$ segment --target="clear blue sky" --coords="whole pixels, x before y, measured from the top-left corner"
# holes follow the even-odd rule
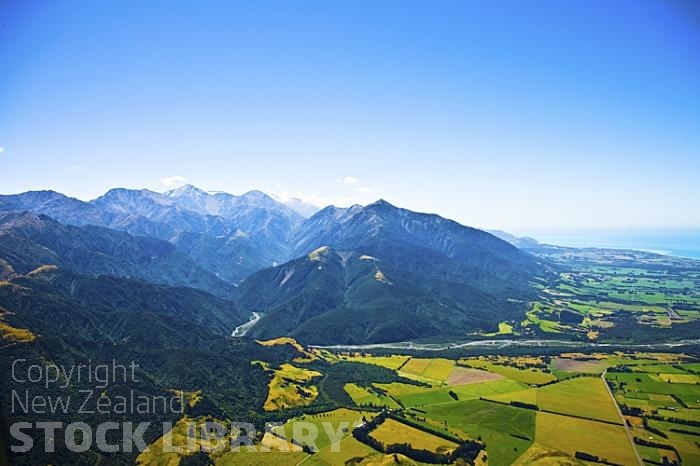
[[[522,232],[587,229],[700,228],[700,8],[692,1],[375,1],[300,2],[60,1],[8,0],[0,6],[0,193],[51,188],[86,200],[114,186],[163,189],[188,181],[202,188],[240,193],[254,188],[285,195],[297,194],[316,202],[367,203],[381,197],[414,210],[436,212],[470,225]]]

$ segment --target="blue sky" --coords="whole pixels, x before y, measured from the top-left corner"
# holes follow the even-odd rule
[[[204,189],[240,193],[253,189],[325,203],[367,203],[381,197],[414,210],[436,212],[466,224],[523,233],[566,230],[700,228],[700,9],[689,1],[500,1],[176,2],[115,2],[8,0],[0,5],[0,193],[50,188],[87,200],[115,186],[163,190],[188,181]]]

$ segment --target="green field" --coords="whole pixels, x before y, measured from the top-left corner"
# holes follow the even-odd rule
[[[446,421],[448,431],[460,435],[465,435],[472,438],[482,438],[487,446],[488,461],[490,466],[509,465],[529,447],[535,437],[535,411],[521,409],[480,400],[467,400],[448,403],[443,403],[425,407],[426,416],[434,426],[445,426]]]
[[[312,409],[318,401],[328,402],[326,379],[318,359],[334,364],[347,359],[379,367],[359,366],[386,380],[387,369],[430,383],[421,385],[400,382],[378,383],[361,369],[357,383],[346,382],[338,386],[357,405],[366,406],[365,411],[343,408],[296,416],[264,436],[260,445],[271,445],[270,453],[220,452],[211,456],[216,465],[276,465],[280,466],[354,464],[372,465],[419,464],[409,458],[381,453],[351,437],[353,426],[376,415],[370,408],[387,407],[406,420],[407,424],[390,417],[369,434],[384,444],[409,443],[416,449],[445,452],[457,447],[456,439],[481,441],[486,445],[477,462],[480,466],[531,465],[587,465],[573,456],[579,451],[618,464],[636,464],[635,448],[644,459],[658,462],[679,459],[685,464],[700,464],[700,428],[687,423],[700,421],[700,376],[696,372],[700,365],[686,355],[643,353],[586,354],[566,353],[551,357],[525,355],[512,357],[493,355],[452,360],[441,358],[417,358],[402,356],[341,355],[314,351],[314,358],[296,359],[295,365],[282,363],[276,371],[261,363],[269,372],[277,399],[287,399],[291,390],[298,396],[296,385],[316,388],[317,396],[309,406],[296,406],[300,410]],[[318,435],[309,446],[313,454],[302,452],[300,446],[289,442],[299,421],[308,422]],[[672,450],[631,444],[616,406],[615,399],[626,412],[633,436],[657,441],[678,451],[678,459]],[[142,464],[179,465],[180,455],[159,452],[159,440],[153,443],[152,453],[141,455]],[[614,390],[614,401],[598,373],[607,370],[606,379]],[[334,444],[326,428],[331,428],[337,436]],[[177,425],[176,438],[182,438],[182,425]],[[443,431],[456,442],[434,434]],[[280,452],[280,444],[294,451]],[[310,434],[305,427],[296,433]]]
[[[691,374],[671,373],[661,373],[657,374],[651,374],[650,377],[653,380],[659,382],[663,382],[675,384],[695,384],[700,381],[700,377]]]
[[[390,396],[382,395],[379,391],[366,388],[351,383],[345,385],[344,389],[358,406],[368,405],[377,406],[384,406],[395,409],[400,407],[397,402],[393,400]]]
[[[510,392],[502,394],[484,396],[485,399],[503,403],[519,402],[537,406],[540,411],[545,411],[589,419],[621,424],[621,420],[616,408],[603,383],[599,378],[583,377],[578,377],[549,385],[544,387]]]
[[[639,353],[592,354],[569,353],[548,359],[526,356],[511,357],[493,356],[452,360],[437,358],[407,358],[397,355],[386,357],[354,356],[352,360],[389,367],[400,367],[400,373],[431,385],[422,386],[396,382],[387,384],[375,383],[376,390],[346,383],[345,390],[356,403],[389,407],[405,411],[412,420],[431,429],[441,429],[458,438],[481,439],[485,444],[489,465],[528,464],[584,464],[573,457],[578,450],[620,464],[635,464],[634,448],[627,435],[615,404],[599,374],[608,369],[607,378],[615,388],[615,397],[623,406],[640,408],[649,413],[689,420],[700,420],[700,409],[693,409],[700,398],[700,375],[693,373],[700,365],[687,363],[683,355]],[[428,433],[391,420],[372,435],[386,444],[408,438],[413,445],[429,449],[440,448],[442,440]],[[696,460],[697,437],[683,432],[669,432],[671,427],[660,425],[686,462]],[[653,461],[676,458],[667,450],[637,445],[640,454]],[[363,445],[357,444],[358,456],[366,463],[388,464],[390,458],[378,452],[370,454]],[[311,464],[334,464],[330,453],[323,450],[305,461]],[[343,461],[353,459],[342,453]],[[626,372],[616,372],[621,366]]]
[[[689,373],[680,366],[668,364],[642,364],[638,365],[631,366],[632,372],[639,372],[659,374],[685,374]]]
[[[678,450],[684,464],[700,464],[700,447],[697,442],[700,442],[700,428],[691,426],[682,426],[672,423],[657,421],[648,421],[651,426],[661,430],[668,436],[668,439],[660,439],[661,443],[666,443],[675,446]],[[681,430],[688,432],[694,432],[696,435],[691,435],[677,432],[672,429]],[[660,450],[661,454],[665,454],[671,456],[666,450]]]
[[[562,269],[556,282],[541,290],[539,298],[532,302],[524,320],[513,328],[514,333],[540,335],[550,333],[562,333],[585,336],[589,340],[621,340],[640,338],[649,338],[649,334],[664,339],[690,338],[698,331],[686,324],[700,319],[700,279],[697,272],[697,262],[685,259],[638,252],[623,252],[608,250],[555,250],[543,254],[546,258],[559,264]]]
[[[700,464],[700,428],[686,423],[691,422],[700,423],[700,377],[692,372],[697,363],[685,363],[677,362],[671,365],[667,364],[628,366],[633,372],[607,372],[607,378],[611,383],[619,403],[625,410],[631,410],[627,417],[628,421],[635,425],[634,434],[638,437],[675,448],[678,452],[682,464]],[[644,459],[658,462],[665,458],[677,460],[675,451],[662,448],[646,446],[638,446],[638,450]],[[651,430],[643,429],[643,421],[649,425]],[[664,435],[659,435],[660,430]]]
[[[538,392],[538,388],[532,388],[528,389],[509,392],[501,394],[489,395],[482,397],[487,400],[510,404],[512,401],[526,403],[533,405],[537,405]]]
[[[428,388],[396,383],[386,385],[378,384],[377,385],[402,402],[405,407],[418,406],[423,406],[454,401],[454,398],[448,393],[451,391],[457,394],[459,400],[476,399],[483,396],[491,395],[525,389],[525,385],[512,380],[504,379],[499,381],[478,383],[458,386],[434,388]]]
[[[652,374],[644,373],[630,373],[608,372],[607,379],[614,382],[620,389],[624,389],[625,393],[652,393],[674,395],[683,399],[686,398],[692,402],[700,398],[700,386],[696,383],[670,383],[667,381],[663,381]],[[693,375],[695,381],[700,380],[700,376]]]
[[[620,424],[621,420],[616,408],[602,380],[596,377],[581,377],[567,380],[537,389],[537,404],[541,410],[616,423]]]

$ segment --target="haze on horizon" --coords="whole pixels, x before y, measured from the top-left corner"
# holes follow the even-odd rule
[[[114,187],[145,188],[162,191],[186,184],[238,194],[255,188],[282,197],[298,197],[318,205],[366,204],[380,198],[415,211],[434,212],[468,225],[521,233],[538,231],[700,228],[700,8],[684,1],[558,2],[444,2],[250,3],[216,2],[204,8],[197,2],[28,2],[13,0],[0,6],[0,193],[49,188],[87,201]]]

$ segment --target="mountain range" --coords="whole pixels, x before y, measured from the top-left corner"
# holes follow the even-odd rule
[[[541,260],[486,231],[467,227],[436,215],[419,213],[396,207],[382,199],[368,206],[327,207],[306,218],[288,206],[257,190],[238,196],[220,192],[210,193],[189,185],[164,193],[116,188],[88,203],[49,190],[0,196],[0,279],[15,279],[45,265],[57,266],[61,271],[86,277],[113,276],[158,285],[199,289],[213,300],[227,299],[239,320],[254,311],[263,315],[250,334],[262,338],[290,335],[314,344],[382,342],[446,335],[455,336],[494,329],[499,322],[519,316],[535,293],[534,283],[545,281],[549,270]]]

